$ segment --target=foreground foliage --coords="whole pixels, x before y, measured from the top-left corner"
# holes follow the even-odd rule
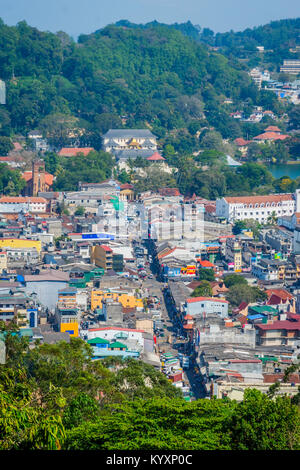
[[[37,345],[32,349],[24,338],[18,338],[16,327],[8,327],[0,323],[0,329],[5,338],[6,348],[6,364],[0,366],[0,450],[18,449],[23,450],[36,449],[59,450],[114,450],[132,449],[201,450],[292,450],[300,448],[300,419],[298,402],[285,396],[276,396],[276,389],[267,396],[256,390],[247,390],[243,402],[239,403],[227,399],[199,400],[189,403],[184,401],[180,391],[169,382],[164,375],[151,366],[132,359],[107,358],[102,361],[92,361],[91,346],[78,338],[52,345]]]

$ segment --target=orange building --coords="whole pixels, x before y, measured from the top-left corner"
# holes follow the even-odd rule
[[[91,295],[91,310],[93,311],[97,308],[102,308],[102,300],[111,299],[120,303],[121,303],[124,308],[130,308],[143,307],[143,303],[142,299],[139,299],[134,296],[124,292],[105,292],[102,290],[92,290]]]
[[[22,176],[26,182],[26,186],[24,192],[25,195],[32,196],[36,196],[40,192],[47,192],[52,189],[53,181],[53,175],[49,173],[45,172],[45,161],[36,159],[32,163],[32,171],[27,171],[23,172]]]

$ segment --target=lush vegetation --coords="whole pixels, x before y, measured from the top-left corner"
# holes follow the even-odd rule
[[[203,450],[300,450],[300,419],[297,399],[294,405],[289,397],[277,397],[275,388],[267,396],[256,390],[247,390],[243,403],[227,400],[199,400],[189,403],[185,402],[180,391],[167,380],[164,375],[148,365],[133,359],[126,361],[116,358],[108,358],[103,361],[91,361],[91,346],[79,339],[71,339],[70,343],[62,342],[52,345],[42,344],[29,349],[28,340],[17,335],[17,328],[12,324],[8,327],[1,324],[1,329],[5,336],[6,350],[6,364],[0,365],[0,450],[31,450],[35,449],[52,450],[62,449],[71,450],[134,449]]]
[[[13,195],[18,196],[22,190],[25,186],[25,180],[21,176],[20,172],[15,170],[10,169],[8,165],[4,163],[0,163],[0,193],[6,195]]]
[[[46,169],[53,169],[56,175],[56,179],[53,186],[53,189],[59,191],[70,191],[78,189],[78,184],[80,181],[89,183],[103,181],[111,176],[113,165],[112,155],[101,151],[92,151],[86,156],[79,154],[73,158],[52,156],[54,154],[46,155]]]
[[[281,104],[273,93],[256,87],[247,73],[248,67],[240,63],[229,54],[229,49],[234,47],[240,50],[240,43],[253,36],[267,47],[272,47],[264,39],[271,41],[273,48],[279,33],[282,44],[286,44],[285,37],[295,38],[298,33],[298,20],[276,23],[242,33],[231,33],[215,36],[211,30],[194,26],[190,23],[167,25],[152,22],[145,25],[136,25],[124,20],[88,35],[81,35],[76,43],[62,31],[56,34],[39,31],[22,22],[10,27],[0,21],[0,77],[6,81],[8,104],[0,109],[0,147],[4,156],[13,148],[11,138],[17,134],[27,135],[30,130],[39,129],[54,149],[69,145],[94,147],[98,153],[85,158],[79,168],[79,159],[61,159],[53,152],[45,154],[46,170],[56,176],[54,190],[75,190],[79,180],[91,182],[103,180],[111,175],[114,164],[109,156],[99,152],[101,145],[101,136],[110,128],[150,128],[157,137],[165,158],[174,171],[170,173],[162,172],[140,162],[146,176],[139,176],[130,170],[112,173],[123,182],[134,182],[138,191],[163,187],[177,187],[185,195],[197,194],[210,200],[226,195],[292,191],[298,183],[291,180],[275,181],[267,170],[250,164],[265,162],[284,161],[299,157],[299,138],[293,137],[288,142],[263,146],[250,144],[249,163],[235,170],[227,166],[226,154],[239,158],[238,148],[224,140],[243,136],[248,139],[264,131],[274,121],[267,117],[257,124],[241,123],[231,117],[229,112],[239,109],[249,116],[256,104],[276,112],[280,117],[287,110],[292,128],[299,128],[299,107],[287,108]],[[280,121],[277,125],[285,132],[287,123]],[[215,45],[222,47],[218,53],[210,47]],[[293,40],[288,40],[288,47],[293,46]],[[232,105],[226,104],[226,98],[230,98]]]
[[[230,60],[223,55],[208,49],[206,45],[198,41],[198,33],[189,35],[194,29],[192,24],[168,26],[154,22],[147,25],[134,25],[127,22],[108,26],[90,35],[81,35],[76,43],[62,31],[56,34],[42,32],[22,22],[16,26],[10,27],[0,22],[0,75],[7,83],[7,106],[0,111],[0,134],[5,135],[15,132],[25,133],[37,127],[50,139],[52,144],[64,145],[70,134],[82,144],[89,144],[99,150],[101,142],[99,137],[111,127],[141,127],[150,126],[155,134],[160,138],[168,137],[171,130],[176,131],[172,138],[176,139],[178,130],[185,130],[189,147],[198,145],[194,135],[199,129],[208,125],[216,128],[224,138],[241,136],[242,132],[239,124],[229,116],[224,99],[229,96],[235,105],[241,104],[247,97],[247,106],[269,104],[271,108],[279,110],[275,95],[257,89],[244,69],[237,63]]]

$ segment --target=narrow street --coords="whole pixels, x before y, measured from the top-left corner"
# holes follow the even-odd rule
[[[171,353],[175,356],[178,356],[178,352],[185,352],[184,332],[180,323],[176,316],[176,312],[164,287],[166,285],[162,282],[157,280],[155,271],[153,265],[145,267],[148,275],[143,282],[143,288],[148,290],[149,296],[157,297],[161,300],[157,308],[161,310],[161,317],[164,325],[165,335],[166,336],[157,338],[157,344],[160,352],[166,352]],[[194,395],[195,399],[204,398],[206,395],[206,390],[204,385],[202,382],[201,374],[196,372],[198,369],[194,362],[190,361],[190,368],[184,370],[184,379],[185,385],[189,386]]]

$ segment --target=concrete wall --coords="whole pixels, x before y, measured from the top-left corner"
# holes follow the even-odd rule
[[[262,374],[262,362],[242,362],[236,363],[228,361],[218,361],[216,362],[208,362],[209,371],[209,375],[210,374],[218,375],[220,369],[224,369],[229,370],[236,371],[239,373],[251,373]]]
[[[44,281],[40,282],[27,282],[25,288],[25,292],[30,295],[33,291],[37,293],[37,297],[42,304],[49,309],[54,311],[58,300],[58,291],[67,287],[68,283],[60,281]]]
[[[204,332],[200,332],[200,347],[205,344],[218,343],[223,343],[244,344],[248,345],[254,348],[256,343],[255,338],[256,340],[256,335],[255,330],[245,330],[245,332],[240,332],[233,329],[226,330],[224,329],[219,329],[215,326],[214,329],[210,328],[210,331]]]
[[[204,311],[206,315],[216,313],[220,314],[221,317],[227,317],[228,313],[228,303],[222,302],[218,302],[217,298],[216,297],[216,301],[212,301],[204,300],[199,301],[190,303],[187,303],[187,314],[194,316],[195,315],[199,314],[203,314]]]

